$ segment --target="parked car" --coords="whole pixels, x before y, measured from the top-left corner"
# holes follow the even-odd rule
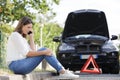
[[[53,41],[58,42],[60,43],[58,47],[56,52],[57,56],[58,59],[65,68],[69,68],[71,70],[76,71],[81,70],[81,69],[90,55],[92,55],[94,58],[97,64],[102,70],[103,73],[107,73],[118,74],[119,72],[119,54],[118,49],[114,44],[112,41],[117,39],[117,36],[115,35],[110,36],[105,14],[103,11],[91,9],[82,9],[84,10],[80,10],[74,11],[69,13],[66,20],[65,25],[63,32],[61,36],[54,37]]]

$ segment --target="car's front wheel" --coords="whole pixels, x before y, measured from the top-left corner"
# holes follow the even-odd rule
[[[105,74],[110,74],[108,73],[115,74],[119,74],[119,62],[119,61],[115,63],[117,64],[110,64],[110,65],[106,67],[104,66],[102,69],[102,73]]]
[[[115,64],[110,66],[110,73],[113,74],[119,74],[119,62],[118,62]]]

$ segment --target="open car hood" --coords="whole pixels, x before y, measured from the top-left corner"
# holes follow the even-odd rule
[[[85,9],[83,10],[79,10],[69,13],[67,18],[65,24],[64,30],[62,35],[62,39],[65,39],[67,37],[79,35],[86,34],[98,35],[103,36],[109,38],[109,33],[106,19],[105,15],[103,11],[89,9],[85,10]]]

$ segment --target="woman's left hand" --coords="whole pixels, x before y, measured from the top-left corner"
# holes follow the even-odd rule
[[[45,52],[44,55],[49,56],[53,55],[51,54],[53,53],[51,49],[47,48],[47,49],[43,51]]]

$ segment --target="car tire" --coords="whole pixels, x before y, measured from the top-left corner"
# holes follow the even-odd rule
[[[111,74],[119,74],[119,62],[117,62],[114,66],[113,68],[113,65],[111,66],[110,71]]]
[[[104,74],[108,74],[109,72],[109,68],[107,67],[103,67],[102,70],[103,75]]]
[[[102,73],[105,74],[110,74],[108,73],[115,74],[119,74],[119,60],[117,63],[113,65],[111,64],[110,63],[109,67],[105,67],[105,65],[102,69]]]

